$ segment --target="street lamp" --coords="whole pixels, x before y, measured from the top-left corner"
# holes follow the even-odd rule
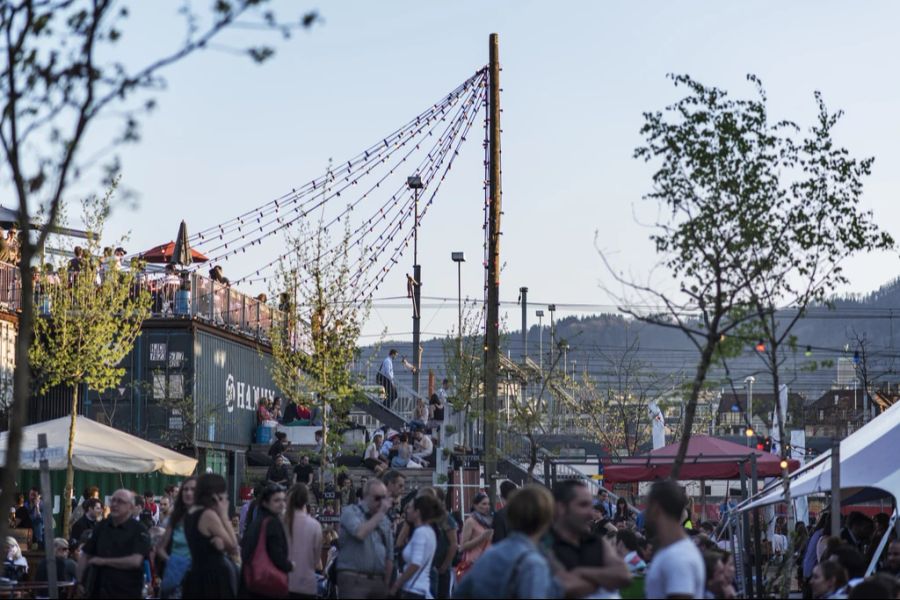
[[[553,347],[556,343],[555,338],[555,326],[554,319],[556,308],[555,304],[548,305],[548,309],[550,313],[550,327],[551,341],[549,361],[553,366]]]
[[[421,177],[416,174],[407,178],[407,184],[414,194],[414,221],[413,225],[414,233],[413,274],[412,290],[413,302],[413,347],[414,357],[413,388],[415,394],[419,394],[419,375],[421,367],[420,335],[421,299],[421,269],[417,257],[417,250],[419,215],[419,193],[424,187]]]
[[[451,258],[453,262],[457,263],[458,269],[458,358],[461,359],[462,351],[462,316],[461,293],[461,265],[465,260],[465,253],[460,251],[451,253]]]
[[[542,339],[542,319],[544,315],[544,311],[539,309],[540,310],[536,310],[536,315],[539,320],[539,371],[542,378],[543,373],[542,370],[543,362]]]
[[[744,382],[747,384],[747,413],[749,425],[746,433],[747,441],[748,448],[750,444],[750,438],[753,434],[753,423],[752,400],[752,388],[756,378],[751,375],[745,378]]]

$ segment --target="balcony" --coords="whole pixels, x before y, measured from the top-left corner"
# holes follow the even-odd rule
[[[194,319],[267,343],[271,342],[273,328],[283,327],[286,320],[283,312],[258,299],[196,273],[183,277],[150,272],[139,275],[138,286],[151,294],[151,319]],[[0,310],[15,313],[21,309],[21,283],[18,268],[12,264],[0,263]],[[37,290],[35,294],[35,314],[46,314],[49,310],[49,299]],[[303,336],[299,335],[300,322],[298,330],[291,335],[295,346],[301,350]]]

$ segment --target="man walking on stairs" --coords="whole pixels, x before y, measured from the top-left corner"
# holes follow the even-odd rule
[[[397,398],[397,390],[394,381],[394,376],[393,361],[398,353],[396,349],[391,349],[386,357],[383,361],[376,375],[376,382],[384,387],[385,395],[385,406],[390,409],[393,401]]]

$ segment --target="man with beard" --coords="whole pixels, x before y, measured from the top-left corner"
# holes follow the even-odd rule
[[[592,496],[587,485],[581,480],[563,480],[554,485],[555,519],[547,540],[553,555],[567,573],[580,579],[580,584],[573,587],[570,581],[565,582],[568,594],[583,597],[616,590],[629,584],[632,577],[624,562],[605,539],[591,532],[594,517]]]

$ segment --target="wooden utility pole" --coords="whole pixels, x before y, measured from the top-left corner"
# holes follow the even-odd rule
[[[486,328],[485,334],[484,407],[484,431],[485,481],[492,504],[495,504],[494,476],[497,470],[497,402],[499,371],[499,287],[500,265],[500,229],[502,198],[501,178],[500,111],[500,84],[499,39],[498,34],[492,33],[489,38],[488,122],[489,126],[489,202]]]

